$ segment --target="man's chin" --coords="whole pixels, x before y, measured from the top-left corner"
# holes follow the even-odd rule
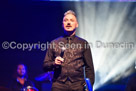
[[[74,29],[65,29],[65,31],[70,32],[74,32]]]
[[[74,31],[75,30],[68,29],[65,31],[70,32]]]

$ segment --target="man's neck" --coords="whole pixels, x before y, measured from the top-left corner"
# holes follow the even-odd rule
[[[65,31],[64,34],[64,35],[68,36],[72,36],[75,35],[75,31],[73,32],[69,32]]]
[[[25,77],[23,76],[19,76],[16,78],[21,79],[25,79]]]
[[[25,77],[17,77],[17,81],[22,85],[24,85],[25,81]]]

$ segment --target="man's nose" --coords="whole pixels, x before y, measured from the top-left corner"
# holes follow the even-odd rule
[[[67,23],[67,25],[70,25],[70,23]]]

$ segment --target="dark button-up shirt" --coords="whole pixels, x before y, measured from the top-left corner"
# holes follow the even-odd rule
[[[24,85],[21,84],[18,80],[19,79],[14,79],[10,82],[10,86],[9,87],[11,91],[24,91],[25,87],[26,89],[28,85],[29,86],[34,87],[34,83],[28,79],[25,79]]]
[[[49,47],[48,45],[48,50],[47,50],[44,62],[44,70],[47,71],[54,71],[54,78],[55,82],[56,80],[64,82],[68,79],[73,82],[78,81],[80,81],[84,80],[84,72],[83,68],[85,65],[85,70],[86,76],[88,79],[89,77],[93,86],[94,80],[94,70],[92,56],[91,51],[89,45],[87,41],[83,39],[78,37],[79,36],[72,35],[74,36],[62,36],[52,41],[51,42]],[[62,56],[64,58],[64,62],[60,65],[61,66],[55,65],[55,58],[58,56]],[[63,56],[62,53],[62,52],[64,52]]]

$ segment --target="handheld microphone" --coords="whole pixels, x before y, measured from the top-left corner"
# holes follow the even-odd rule
[[[61,52],[60,57],[62,57],[63,59],[64,53],[64,52],[66,49],[64,46],[61,48]]]
[[[60,57],[64,58],[63,57],[64,55],[64,51],[67,49],[63,46],[61,49]],[[56,64],[56,68],[60,68],[60,65],[57,65]],[[64,65],[62,64],[61,64],[62,67]]]

